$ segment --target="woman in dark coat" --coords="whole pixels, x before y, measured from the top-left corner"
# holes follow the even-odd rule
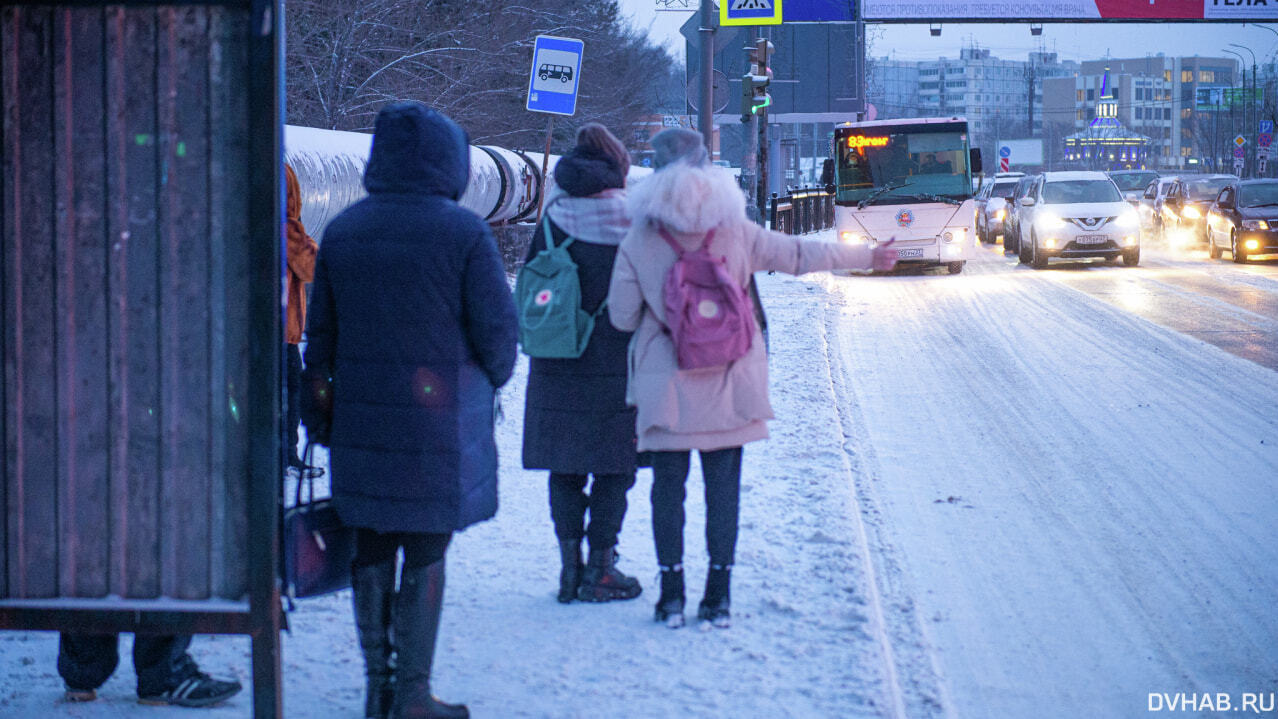
[[[549,502],[562,560],[558,601],[567,603],[575,599],[598,602],[637,597],[641,591],[638,581],[615,569],[615,548],[627,506],[626,493],[634,483],[636,467],[635,412],[625,403],[626,357],[630,333],[618,332],[607,319],[606,311],[596,321],[586,349],[578,359],[532,359],[526,398],[523,443],[524,468],[549,470]],[[618,245],[628,229],[623,190],[630,159],[625,147],[602,125],[591,123],[579,128],[576,147],[558,161],[555,169],[556,191],[550,196],[544,219],[557,246],[570,236],[576,239],[567,249],[578,267],[583,309],[594,314],[606,296]],[[527,259],[545,249],[544,226],[537,226]],[[584,535],[589,541],[588,561],[583,566],[581,543]],[[589,512],[589,527],[583,526]]]
[[[356,623],[369,674],[366,716],[421,717],[468,716],[465,706],[443,704],[430,695],[430,674],[444,586],[444,554],[453,532],[495,516],[497,456],[493,432],[495,390],[509,380],[516,356],[515,308],[495,242],[485,222],[456,203],[469,181],[469,148],[466,133],[449,119],[415,102],[396,102],[380,111],[364,183],[370,195],[343,212],[327,227],[318,257],[307,336],[305,383],[314,393],[331,392],[330,450],[334,503],[344,523],[359,529],[352,575]],[[306,413],[307,428],[324,435],[325,417],[311,407]],[[393,684],[389,662],[391,614],[398,659]],[[397,595],[395,589],[396,554],[402,546],[405,559]]]

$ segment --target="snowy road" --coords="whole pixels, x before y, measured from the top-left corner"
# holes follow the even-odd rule
[[[1038,273],[986,247],[959,277],[825,278],[819,282],[843,301],[824,316],[834,341],[831,365],[844,371],[841,398],[845,431],[860,450],[857,483],[890,620],[901,636],[919,641],[901,648],[931,658],[942,706],[910,716],[1007,717],[1146,716],[1150,693],[1230,693],[1236,707],[1245,692],[1278,692],[1278,330],[1278,262],[1244,266],[1149,252],[1139,269],[1069,262]]]
[[[525,361],[503,394],[506,416],[500,424],[501,506],[497,518],[458,535],[449,557],[449,580],[434,690],[445,699],[469,702],[475,717],[735,717],[991,719],[1161,716],[1147,711],[1149,694],[1278,693],[1278,262],[1246,265],[1148,252],[1140,268],[1065,263],[1037,273],[986,247],[961,275],[759,277],[771,323],[772,439],[746,448],[741,532],[733,590],[734,627],[726,631],[668,630],[650,621],[655,592],[647,471],[640,472],[621,539],[622,569],[640,576],[646,591],[637,601],[597,606],[556,604],[557,553],[547,511],[544,474],[519,467]],[[283,647],[286,717],[357,717],[362,704],[361,663],[351,620],[349,592],[300,602]],[[125,643],[122,666],[92,705],[61,704],[52,634],[0,632],[0,717],[173,718],[194,716],[191,710],[138,707]],[[199,637],[193,651],[208,670],[248,680],[248,642],[241,637]],[[687,556],[691,605],[699,599],[705,568],[700,478],[695,467],[688,494]],[[251,702],[246,694],[200,715],[220,719],[250,716]]]

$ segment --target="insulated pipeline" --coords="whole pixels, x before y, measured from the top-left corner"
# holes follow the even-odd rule
[[[302,195],[302,220],[311,235],[320,240],[329,222],[344,209],[365,196],[362,180],[373,137],[369,134],[286,125],[284,135],[284,161],[292,166],[297,175]],[[560,156],[550,154],[548,165],[551,180],[548,184],[541,176],[543,153],[531,153],[490,146],[470,146],[470,178],[460,203],[493,224],[531,220],[536,212],[540,194],[553,185],[553,170]],[[645,168],[632,167],[630,177],[649,173]]]

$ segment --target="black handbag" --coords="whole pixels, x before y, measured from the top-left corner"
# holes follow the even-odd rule
[[[314,500],[314,479],[303,472],[299,474],[293,506],[285,510],[283,517],[284,579],[286,596],[291,600],[328,594],[352,586],[350,569],[355,549],[355,529],[343,525],[330,498]],[[304,464],[312,464],[314,443],[308,441],[304,454]],[[303,484],[307,485],[307,499],[303,501]]]

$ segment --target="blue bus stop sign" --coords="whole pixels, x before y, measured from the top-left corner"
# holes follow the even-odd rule
[[[575,114],[579,83],[579,76],[584,45],[583,40],[550,36],[538,36],[535,41],[526,107],[530,111],[566,115]]]

